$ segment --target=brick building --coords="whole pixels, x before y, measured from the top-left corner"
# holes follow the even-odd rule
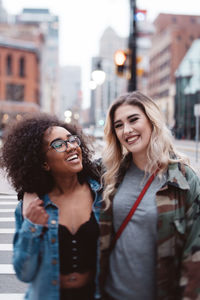
[[[200,104],[200,39],[196,39],[184,57],[178,68],[175,73],[176,79],[176,86],[175,107],[175,111],[176,119],[174,129],[175,136],[180,139],[193,139],[194,141],[197,131],[197,125],[195,116],[194,112],[194,108],[196,104]],[[199,128],[200,130],[200,123]]]
[[[17,41],[9,41],[8,39],[4,42],[0,39],[0,128],[3,128],[10,119],[17,117],[24,113],[34,111],[38,111],[40,107],[40,99],[39,95],[40,91],[39,64],[39,60],[38,51],[34,43],[29,42]]]
[[[200,37],[200,16],[168,14],[159,14],[154,22],[155,28],[155,32],[152,38],[152,46],[149,55],[150,62],[149,66],[148,85],[148,94],[155,99],[156,99],[164,114],[167,123],[171,128],[174,124],[174,107],[175,85],[175,72],[186,53],[194,40]]]

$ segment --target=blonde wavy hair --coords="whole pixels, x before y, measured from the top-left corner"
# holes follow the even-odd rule
[[[173,145],[173,137],[170,130],[166,126],[163,116],[159,108],[153,100],[139,91],[134,91],[134,92],[123,94],[112,103],[108,111],[104,131],[104,137],[106,144],[103,152],[102,159],[106,170],[102,177],[105,187],[103,195],[103,198],[105,202],[105,207],[108,208],[112,199],[116,189],[115,185],[118,177],[120,167],[128,152],[120,143],[116,135],[114,125],[114,120],[115,110],[122,105],[131,105],[139,107],[146,116],[152,125],[152,132],[147,151],[147,162],[145,170],[145,174],[151,174],[159,169],[158,173],[160,178],[168,166],[168,164],[182,161],[188,163],[187,159],[182,155],[176,151]]]

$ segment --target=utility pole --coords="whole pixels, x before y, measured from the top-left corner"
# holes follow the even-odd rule
[[[137,39],[136,12],[136,0],[130,0],[130,32],[129,37],[128,46],[130,50],[130,78],[128,84],[128,91],[133,91],[137,89],[137,77],[136,60],[137,54],[136,56],[137,48],[136,39]]]

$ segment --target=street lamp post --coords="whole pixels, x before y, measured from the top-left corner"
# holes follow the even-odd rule
[[[137,48],[136,41],[137,35],[136,16],[136,0],[130,0],[130,27],[129,44],[129,48],[131,52],[130,58],[131,62],[130,73],[130,78],[128,84],[128,91],[133,91],[137,89],[137,80],[136,61],[136,54]]]
[[[95,116],[92,116],[92,120],[93,119],[95,124],[93,124],[97,127],[101,126],[102,128],[101,120],[103,120],[104,111],[103,96],[102,84],[103,84],[106,78],[106,74],[104,70],[102,68],[102,58],[98,58],[98,59],[94,64],[94,69],[91,74],[92,80],[92,89],[95,90],[95,95],[93,92],[93,97],[94,97],[92,105],[92,114]],[[91,80],[90,82],[90,89],[91,87]]]

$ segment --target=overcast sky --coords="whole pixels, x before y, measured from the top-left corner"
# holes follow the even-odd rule
[[[12,14],[18,14],[24,7],[41,8],[49,8],[51,12],[58,15],[60,19],[60,65],[73,64],[83,64],[86,59],[98,53],[98,41],[105,28],[110,25],[116,30],[119,35],[126,36],[129,30],[129,0],[2,0],[3,4],[7,11]],[[185,1],[179,0],[168,0],[163,2],[162,0],[137,0],[137,7],[143,9],[147,9],[148,13],[148,19],[153,20],[159,12],[181,13],[200,14],[200,0],[194,0]]]
[[[23,8],[49,8],[52,13],[58,15],[60,20],[60,28],[59,61],[62,66],[67,64],[76,65],[81,65],[83,74],[83,91],[88,89],[87,85],[90,79],[89,70],[90,61],[91,57],[98,54],[98,42],[105,28],[110,25],[114,28],[119,35],[123,36],[127,36],[129,31],[129,4],[130,0],[2,0],[4,6],[8,13],[13,14],[20,13]],[[147,9],[148,15],[147,13],[148,19],[153,21],[160,12],[171,13],[200,15],[200,0],[191,0],[187,1],[177,0],[169,0],[165,1],[159,0],[137,0],[137,7],[141,9]]]

